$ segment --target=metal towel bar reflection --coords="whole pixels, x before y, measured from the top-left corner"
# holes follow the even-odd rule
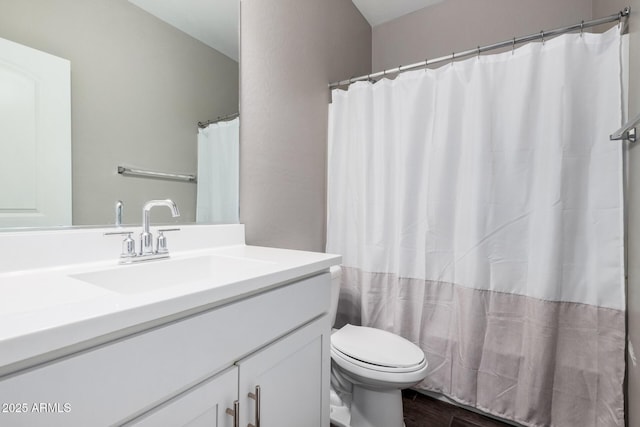
[[[126,176],[131,176],[161,179],[196,183],[197,179],[196,175],[192,174],[182,174],[168,173],[162,172],[131,168],[122,166],[117,166],[117,173]]]

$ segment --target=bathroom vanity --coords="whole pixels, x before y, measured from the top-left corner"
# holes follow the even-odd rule
[[[330,266],[340,263],[340,257],[334,255],[246,246],[242,225],[186,226],[172,236],[171,258],[132,265],[117,265],[118,241],[103,236],[105,230],[72,230],[54,233],[23,232],[0,235],[0,255],[11,259],[6,246],[30,246],[30,242],[40,242],[35,255],[42,251],[39,263],[31,268],[7,268],[3,263],[0,279],[4,302],[0,303],[0,425],[49,426],[129,425],[134,426],[329,426],[328,392],[330,367],[329,346],[330,326],[327,314],[330,298]],[[95,252],[76,254],[73,263],[43,255],[49,245],[54,248],[60,238],[86,245],[95,245]]]

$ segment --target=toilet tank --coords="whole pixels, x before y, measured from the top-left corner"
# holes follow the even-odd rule
[[[331,301],[329,313],[332,327],[335,323],[337,312],[338,301],[340,292],[340,288],[342,271],[340,266],[333,266],[330,268],[331,278]]]

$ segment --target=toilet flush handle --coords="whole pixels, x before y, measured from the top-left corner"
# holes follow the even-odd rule
[[[261,396],[260,392],[261,390],[259,385],[258,384],[255,388],[255,393],[248,393],[248,397],[254,400],[255,400],[255,425],[249,423],[247,427],[260,427],[260,412]]]

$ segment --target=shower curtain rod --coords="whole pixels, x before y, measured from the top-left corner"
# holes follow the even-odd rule
[[[197,124],[199,128],[206,128],[208,125],[217,123],[223,121],[231,120],[237,117],[239,117],[239,113],[233,113],[228,115],[220,117],[220,115],[217,119],[213,120],[208,120],[205,122],[198,122]]]
[[[342,86],[349,85],[354,82],[374,79],[380,77],[384,77],[389,74],[395,74],[429,66],[440,62],[451,61],[465,57],[476,55],[493,50],[506,47],[510,47],[515,48],[516,44],[540,40],[544,42],[545,38],[551,37],[579,30],[582,31],[586,28],[617,21],[622,25],[621,32],[625,30],[627,23],[627,19],[630,13],[630,7],[626,7],[617,14],[611,15],[606,17],[588,21],[582,21],[581,23],[565,27],[520,37],[505,41],[472,49],[465,51],[437,58],[378,72],[331,83],[329,85],[329,89],[333,89]],[[625,18],[624,23],[621,22]]]

